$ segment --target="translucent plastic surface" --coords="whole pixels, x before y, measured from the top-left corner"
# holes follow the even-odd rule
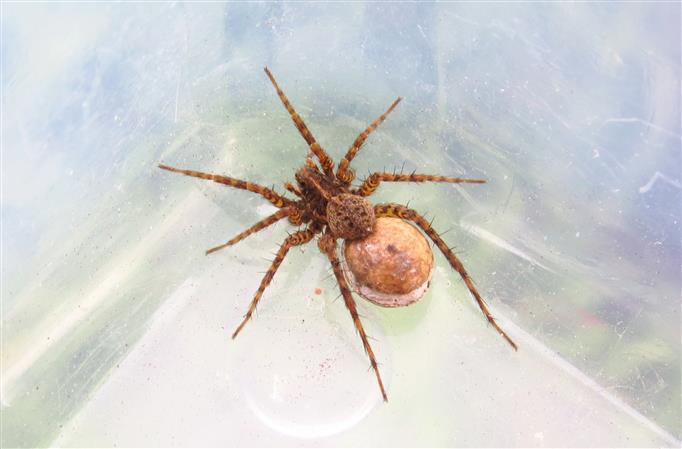
[[[680,4],[556,4],[278,4],[36,4],[2,5],[2,446],[188,446],[231,445],[344,446],[672,446],[680,444]],[[383,168],[485,178],[487,185],[382,185],[373,202],[400,201],[428,215],[461,257],[501,324],[520,345],[515,353],[485,321],[462,282],[438,253],[431,290],[416,306],[387,311],[357,299],[391,399],[383,404],[367,359],[325,260],[314,243],[291,252],[263,297],[258,313],[234,342],[230,339],[277,247],[292,228],[283,222],[208,258],[202,254],[273,211],[256,195],[158,170],[157,163],[227,174],[282,189],[308,151],[261,69],[268,65],[321,144],[338,160],[357,134],[400,94],[404,102],[369,139],[353,164],[360,175]]]

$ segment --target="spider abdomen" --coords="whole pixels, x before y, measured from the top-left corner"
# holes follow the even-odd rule
[[[419,300],[427,291],[433,270],[433,256],[430,246],[422,234],[412,225],[398,218],[378,218],[374,233],[362,239],[344,242],[344,261],[347,269],[346,274],[354,290],[370,301],[382,307],[400,307],[412,304]]]
[[[326,216],[328,225],[335,237],[350,240],[359,239],[367,236],[373,232],[376,222],[375,214],[372,206],[366,199],[356,195],[346,193],[342,193],[329,199],[326,208]]]

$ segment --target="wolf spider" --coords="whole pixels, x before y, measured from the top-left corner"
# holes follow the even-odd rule
[[[278,210],[237,235],[227,242],[205,251],[209,254],[235,244],[247,237],[285,218],[294,226],[306,225],[304,229],[289,235],[281,245],[269,269],[264,276],[244,318],[232,335],[233,340],[252,316],[262,296],[291,247],[307,244],[319,233],[318,247],[329,260],[346,306],[350,313],[376,376],[384,402],[387,398],[374,353],[362,324],[336,249],[338,239],[347,240],[360,239],[371,234],[377,217],[395,217],[415,223],[437,246],[451,265],[460,275],[488,321],[514,349],[518,348],[510,337],[499,327],[462,263],[425,218],[414,210],[400,204],[390,203],[372,205],[366,198],[375,192],[381,182],[433,182],[482,184],[485,180],[434,175],[376,172],[371,174],[357,187],[351,186],[356,174],[350,164],[369,135],[379,126],[401,101],[399,96],[384,113],[367,127],[355,140],[336,167],[332,159],[315,139],[303,120],[295,110],[269,70],[266,66],[265,72],[310,150],[305,159],[305,164],[295,172],[296,184],[288,182],[283,186],[298,199],[291,199],[265,186],[225,176],[159,165],[161,169],[207,180],[259,194],[275,206]]]

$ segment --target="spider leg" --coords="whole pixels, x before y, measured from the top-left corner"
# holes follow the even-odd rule
[[[375,213],[377,217],[396,217],[411,221],[417,224],[431,239],[435,243],[451,265],[460,275],[478,304],[481,311],[484,314],[488,321],[515,350],[517,350],[517,346],[514,342],[499,326],[489,310],[484,300],[478,292],[471,278],[461,262],[451,249],[447,246],[438,233],[434,230],[426,219],[415,211],[399,204],[390,203],[375,205]]]
[[[260,231],[286,217],[291,213],[291,208],[287,207],[279,210],[273,214],[256,223],[227,242],[221,245],[212,248],[206,251],[206,255],[210,254],[233,245],[251,235]]]
[[[277,83],[274,77],[267,67],[264,68],[266,74],[275,88],[280,99],[286,109],[290,115],[295,125],[306,142],[309,146],[312,153],[314,153],[320,162],[325,173],[329,175],[333,175],[333,169],[334,163],[332,159],[320,145],[316,141],[314,137],[299,114],[297,113],[284,93]]]
[[[272,280],[277,270],[291,247],[302,245],[309,242],[317,231],[310,229],[304,230],[295,232],[287,237],[280,247],[270,267],[264,276],[244,318],[232,335],[233,340],[237,336],[244,326],[252,316],[263,293]]]
[[[413,173],[409,174],[382,172],[375,172],[368,176],[359,188],[354,190],[354,193],[364,197],[371,196],[378,187],[381,182],[432,182],[455,183],[468,183],[481,184],[486,182],[485,180],[434,175],[418,174]]]
[[[285,185],[286,190],[287,190],[302,199],[303,195],[303,194],[301,190],[296,186],[290,182],[286,182]]]
[[[339,163],[336,175],[337,178],[346,184],[349,184],[354,180],[355,174],[352,169],[349,169],[349,165],[352,160],[359,151],[361,147],[370,134],[382,123],[398,104],[402,98],[398,97],[385,112],[367,127],[356,139],[348,150],[345,156]]]
[[[160,163],[159,168],[169,171],[203,179],[209,180],[232,187],[248,191],[259,194],[278,208],[282,208],[291,204],[292,201],[280,195],[273,190],[269,188],[253,183],[225,176],[210,174],[192,170],[180,169],[161,164]]]
[[[325,234],[318,242],[319,247],[322,252],[326,254],[331,264],[342,295],[346,306],[350,313],[356,328],[361,337],[364,348],[369,358],[377,379],[384,401],[388,401],[387,395],[381,378],[376,359],[363,326],[360,320],[356,305],[340,264],[338,256],[336,252],[336,240],[329,234]]]

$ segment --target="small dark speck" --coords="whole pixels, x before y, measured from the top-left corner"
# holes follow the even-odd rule
[[[388,244],[390,245],[387,245],[386,249],[389,253],[394,254],[399,251],[397,249],[393,244]]]

